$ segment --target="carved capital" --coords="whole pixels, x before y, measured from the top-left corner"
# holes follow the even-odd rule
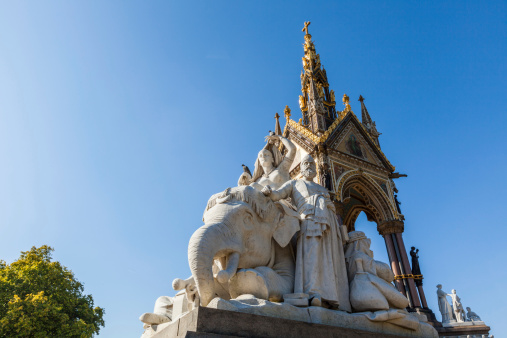
[[[384,235],[396,233],[403,233],[404,229],[404,225],[403,221],[397,220],[388,220],[390,221],[385,221],[377,225],[377,229],[380,235],[384,236]]]

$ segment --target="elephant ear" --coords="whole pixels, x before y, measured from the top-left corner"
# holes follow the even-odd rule
[[[282,203],[276,203],[278,208],[280,212],[280,217],[273,235],[273,237],[278,244],[282,247],[285,247],[290,241],[295,233],[300,230],[300,225],[299,214]]]

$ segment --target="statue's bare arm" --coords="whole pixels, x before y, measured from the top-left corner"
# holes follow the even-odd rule
[[[280,139],[282,143],[287,149],[288,150],[283,160],[280,165],[279,164],[278,170],[282,171],[288,174],[295,157],[297,149],[293,142],[288,139],[284,137],[280,136]]]
[[[264,195],[268,196],[274,201],[278,201],[282,199],[285,199],[291,196],[293,187],[292,181],[288,181],[277,190],[272,190],[270,186],[269,185],[265,187],[262,189],[262,193],[264,193]]]

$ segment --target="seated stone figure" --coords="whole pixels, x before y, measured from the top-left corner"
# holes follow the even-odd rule
[[[349,232],[349,239],[346,246],[345,255],[349,281],[350,293],[350,302],[354,312],[387,310],[391,308],[398,309],[405,309],[409,304],[409,300],[397,290],[392,283],[394,279],[394,274],[388,265],[373,259],[373,253],[370,249],[371,240],[367,238],[363,232],[359,231]]]
[[[481,319],[475,312],[471,311],[471,309],[470,307],[466,307],[467,313],[467,317],[468,321],[481,321]]]

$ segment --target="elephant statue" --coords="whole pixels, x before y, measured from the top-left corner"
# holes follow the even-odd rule
[[[239,186],[214,195],[210,198],[203,216],[204,225],[195,231],[190,240],[188,248],[188,257],[193,282],[197,288],[202,306],[207,306],[212,299],[219,296],[223,298],[224,288],[233,299],[241,294],[251,293],[260,298],[281,302],[283,294],[292,293],[294,285],[294,256],[291,243],[294,235],[299,229],[299,219],[282,204],[273,202],[258,190],[249,186]]]

